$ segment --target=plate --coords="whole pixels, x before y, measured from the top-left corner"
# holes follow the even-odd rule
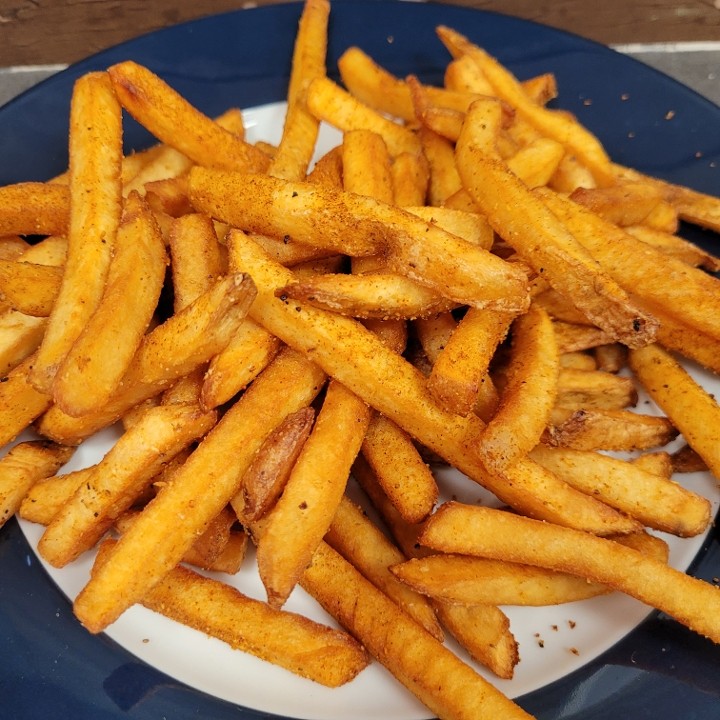
[[[419,720],[430,715],[376,666],[367,670],[349,687],[331,692],[264,664],[229,664],[221,659],[224,647],[135,607],[102,636],[91,636],[74,621],[69,601],[89,562],[78,564],[77,575],[58,574],[40,564],[31,548],[39,529],[12,521],[0,533],[0,638],[6,651],[0,674],[3,715],[15,718],[234,718],[375,718]],[[331,14],[329,68],[346,47],[356,43],[398,76],[413,72],[428,82],[440,83],[447,56],[433,32],[438,23],[455,27],[498,56],[521,77],[551,70],[557,75],[561,95],[559,103],[599,135],[615,160],[710,193],[720,192],[716,164],[720,156],[720,138],[712,130],[720,120],[720,110],[691,91],[651,69],[599,45],[536,24],[490,13],[434,4],[335,1]],[[680,705],[685,717],[720,718],[719,649],[668,619],[619,595],[588,606],[563,606],[558,616],[513,614],[513,629],[522,628],[523,660],[517,671],[523,681],[505,689],[538,718],[674,718]],[[66,168],[67,119],[72,83],[79,74],[130,58],[147,65],[207,113],[216,115],[230,105],[256,109],[247,114],[252,133],[278,128],[283,112],[276,103],[284,97],[300,5],[293,3],[214,16],[147,35],[95,56],[38,85],[0,110],[0,183],[46,178]],[[720,543],[715,529],[705,539],[678,543],[673,561],[709,581],[720,575]],[[141,148],[152,139],[132,122],[126,125],[127,148]],[[695,230],[687,236],[711,249],[715,237]],[[109,436],[82,451],[72,462],[88,463],[82,452],[98,453]],[[567,621],[579,628],[595,626],[586,643]],[[687,479],[713,491],[706,475]],[[542,666],[542,678],[524,670]],[[577,619],[590,606],[588,621]],[[579,661],[568,649],[580,647]],[[546,641],[542,649],[534,633]],[[304,605],[300,595],[291,602]]]

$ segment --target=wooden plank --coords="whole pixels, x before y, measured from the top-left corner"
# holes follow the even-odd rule
[[[0,6],[0,66],[69,63],[134,36],[183,21],[242,7],[238,0],[204,0],[194,3],[183,3],[176,0],[94,0],[90,2],[74,2],[70,0],[4,0]],[[609,0],[599,3],[588,0],[556,0],[552,3],[533,0],[454,0],[454,4],[501,12],[567,30],[602,43],[689,41],[720,39],[720,12],[709,0],[686,0],[681,4],[668,0]],[[270,4],[279,0],[260,0],[259,4],[248,1],[247,6]]]

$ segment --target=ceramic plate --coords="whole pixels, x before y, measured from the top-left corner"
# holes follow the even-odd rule
[[[1,715],[16,718],[250,718],[423,720],[431,715],[376,664],[343,689],[328,690],[242,654],[139,608],[132,608],[102,636],[90,636],[74,621],[69,601],[87,579],[90,557],[61,572],[43,566],[33,551],[40,528],[12,522],[0,532],[0,637],[5,651],[0,670]],[[398,76],[413,72],[428,82],[440,83],[448,56],[433,33],[437,24],[452,25],[495,54],[521,77],[552,70],[561,89],[558,105],[573,112],[600,137],[616,161],[710,192],[720,192],[715,164],[720,155],[720,139],[713,130],[720,121],[720,110],[688,89],[634,61],[598,45],[549,28],[495,14],[441,5],[391,2],[336,2],[332,9],[328,68],[349,45],[358,45]],[[507,609],[523,655],[514,680],[497,684],[538,718],[675,718],[681,705],[684,717],[720,717],[720,684],[717,680],[719,649],[629,598],[617,595],[548,609]],[[290,58],[300,7],[294,3],[215,16],[147,35],[92,57],[43,83],[0,110],[0,183],[46,178],[66,168],[67,113],[73,80],[80,74],[129,58],[147,65],[211,116],[232,105],[244,108],[251,138],[274,141],[279,137]],[[710,536],[672,543],[672,563],[710,580],[720,575],[720,546],[714,531]],[[111,430],[83,446],[70,468],[94,462],[114,438]],[[478,488],[452,473],[441,473],[447,491],[471,502],[478,499]],[[719,502],[715,483],[706,474],[682,478],[690,485]],[[249,568],[232,580],[247,593],[263,597],[257,578]],[[288,608],[328,620],[300,591],[292,596]],[[152,141],[142,129],[129,121],[126,132],[127,148],[141,148]],[[710,390],[720,394],[718,380],[691,368]],[[690,237],[712,249],[715,236],[695,231]],[[332,144],[336,138],[326,129],[320,147]]]

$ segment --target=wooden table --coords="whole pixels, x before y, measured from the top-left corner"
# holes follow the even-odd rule
[[[235,0],[197,0],[193,3],[179,0],[97,0],[81,2],[70,0],[1,0],[0,5],[0,67],[22,65],[69,63],[135,35],[182,21],[241,7],[267,4],[277,0],[246,2]],[[720,40],[720,8],[716,0],[547,0],[453,0],[456,4],[497,11],[564,29],[606,44]]]

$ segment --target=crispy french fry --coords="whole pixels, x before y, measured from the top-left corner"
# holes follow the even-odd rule
[[[118,387],[130,364],[141,342],[156,308],[164,280],[167,262],[164,243],[153,217],[138,195],[134,194],[127,199],[124,215],[117,233],[105,291],[95,311],[58,367],[52,387],[55,403],[67,414],[78,416],[100,410]]]
[[[265,154],[201,113],[156,75],[146,68],[132,61],[127,61],[117,64],[108,69],[114,90],[124,108],[162,142],[176,149],[198,164],[250,172],[264,171],[268,168],[270,160]]]
[[[36,317],[48,317],[51,311],[57,296],[62,278],[62,269],[45,265],[41,265],[23,261],[5,260],[0,260],[0,291],[5,301],[11,308],[24,314]]]
[[[26,441],[15,445],[0,460],[0,528],[18,511],[24,498],[33,485],[40,480],[54,475],[71,457],[74,451],[71,447],[36,441]]]
[[[288,415],[269,435],[258,450],[249,467],[243,475],[242,488],[242,523],[253,523],[260,519],[272,508],[283,491],[292,470],[311,431],[315,416],[314,410],[309,406]]]
[[[71,211],[68,227],[68,253],[59,294],[52,311],[31,375],[31,380],[41,391],[50,392],[56,372],[97,307],[102,297],[121,215],[121,193],[120,172],[122,157],[122,138],[121,109],[106,73],[90,73],[80,78],[74,86],[70,122],[70,177],[69,184]]]
[[[451,502],[441,507],[428,522],[421,536],[421,543],[436,549],[530,564],[573,574],[608,585],[666,613],[696,632],[716,642],[720,641],[719,612],[712,612],[716,607],[720,612],[720,588],[685,574],[656,559],[642,555],[636,550],[593,535],[522,517],[503,511]]]
[[[562,368],[558,375],[556,404],[561,407],[574,409],[585,409],[590,408],[616,410],[636,406],[638,397],[637,390],[631,378],[597,370],[588,371],[569,368]]]
[[[31,355],[36,353],[41,343],[47,327],[47,318],[33,316],[11,309],[0,312],[0,373],[8,373]]]
[[[70,195],[66,186],[48,183],[28,182],[0,187],[0,236],[17,235],[50,235],[63,234],[67,232],[70,213]]]
[[[29,376],[36,356],[31,355],[5,375],[0,387],[0,443],[4,445],[13,440],[45,411],[52,404],[52,398],[48,395],[37,390],[31,382]]]
[[[711,506],[706,498],[652,473],[646,472],[636,465],[592,451],[585,451],[566,448],[555,448],[539,445],[530,453],[530,457],[578,489],[601,499],[608,504],[638,519],[647,527],[671,533],[681,537],[695,536],[705,531],[711,519]]]
[[[655,344],[640,352],[630,352],[629,363],[633,372],[648,393],[678,429],[688,443],[702,458],[716,477],[720,477],[720,443],[718,438],[720,411],[716,400],[691,378],[687,371],[680,366],[671,355]]]
[[[399,207],[420,206],[425,205],[429,181],[429,166],[424,154],[402,153],[395,158],[391,168],[394,201]]]
[[[292,613],[272,609],[267,604],[246,596],[230,586],[182,567],[175,567],[141,600],[144,606],[204,633],[218,638],[235,649],[244,651],[285,668],[301,676],[330,687],[337,687],[354,678],[368,664],[368,656],[362,646],[346,634]],[[105,559],[101,554],[95,565],[101,567]],[[111,546],[104,546],[102,550],[109,550]]]
[[[302,585],[344,626],[363,643],[370,653],[437,715],[444,718],[527,718],[531,717],[509,700],[413,620],[383,593],[366,580],[326,544],[321,544],[303,576]]]

